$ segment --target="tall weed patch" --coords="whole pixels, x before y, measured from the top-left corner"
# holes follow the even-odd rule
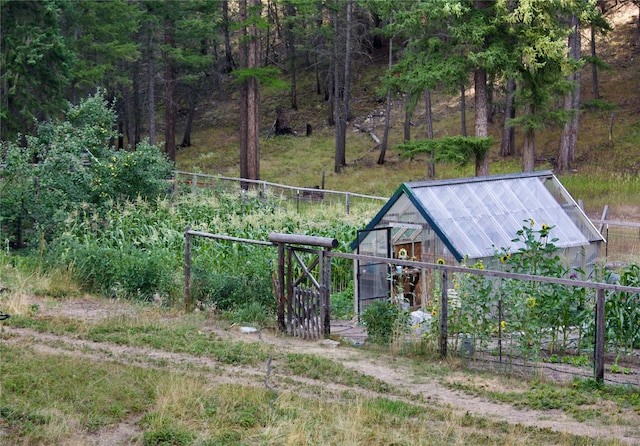
[[[267,241],[271,232],[291,233],[335,238],[339,240],[339,250],[348,250],[358,228],[364,226],[374,213],[374,207],[347,216],[340,206],[319,206],[299,214],[278,202],[266,202],[250,194],[243,199],[238,195],[204,191],[198,194],[187,194],[152,202],[140,199],[121,203],[112,202],[109,209],[99,214],[88,207],[76,209],[66,220],[63,234],[48,247],[49,266],[74,265],[73,271],[77,279],[86,289],[110,296],[148,300],[160,298],[164,302],[176,302],[182,298],[184,282],[184,233],[187,226],[195,230],[247,239]],[[257,303],[269,310],[274,309],[273,276],[277,252],[272,247],[198,237],[192,237],[192,297],[203,306],[222,310],[240,308]],[[346,287],[352,279],[352,262],[335,260],[332,264],[332,277]]]

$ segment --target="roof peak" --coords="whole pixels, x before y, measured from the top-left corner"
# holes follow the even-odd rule
[[[551,170],[539,170],[541,171],[524,172],[483,176],[456,178],[437,180],[427,180],[402,183],[409,188],[414,188],[430,186],[434,186],[480,182],[493,181],[508,179],[513,179],[537,177],[550,177],[555,176]]]

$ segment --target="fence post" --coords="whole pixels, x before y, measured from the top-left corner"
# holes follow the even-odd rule
[[[293,309],[294,291],[293,280],[291,276],[292,266],[292,249],[290,246],[286,248],[286,273],[284,277],[286,277],[286,284],[285,299],[287,307],[287,329],[289,334],[293,333],[292,329],[294,328],[293,323]]]
[[[440,326],[440,356],[444,358],[447,356],[447,340],[448,336],[447,331],[448,307],[447,298],[447,291],[448,287],[447,272],[442,270],[441,277],[441,303]]]
[[[277,269],[278,279],[277,295],[278,303],[278,324],[281,330],[284,331],[286,330],[285,318],[285,311],[284,307],[285,303],[284,293],[285,281],[285,272],[284,243],[278,243],[278,265]]]
[[[191,239],[190,228],[188,225],[185,230],[185,257],[184,272],[185,278],[184,295],[184,299],[185,309],[189,312],[192,308],[191,285],[191,271],[190,273],[191,265],[190,241]]]
[[[346,213],[347,215],[350,214],[350,195],[348,192],[345,196],[346,206]]]
[[[327,248],[321,252],[322,258],[320,265],[322,275],[321,280],[322,311],[323,313],[323,330],[325,338],[329,338],[331,331],[331,311],[330,304],[331,282],[330,280],[331,276],[331,259],[327,254],[326,256]]]
[[[604,363],[605,329],[605,290],[600,287],[597,291],[596,303],[595,326],[594,366],[595,380],[601,384],[604,380]]]
[[[192,193],[195,194],[197,193],[197,188],[198,178],[196,173],[194,173],[192,177]]]

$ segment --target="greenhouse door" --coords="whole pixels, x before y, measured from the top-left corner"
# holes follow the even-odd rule
[[[363,261],[357,260],[357,276],[358,286],[357,307],[358,319],[366,306],[377,300],[386,300],[390,297],[389,267],[385,259],[379,262],[373,261]],[[362,230],[358,231],[357,239],[362,241],[358,244],[357,254],[387,258],[391,257],[391,248],[390,244],[391,232],[391,228],[380,228],[378,229]]]

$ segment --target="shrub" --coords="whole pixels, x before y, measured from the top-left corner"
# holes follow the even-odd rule
[[[409,326],[409,315],[399,307],[386,300],[379,300],[374,302],[365,308],[362,314],[362,319],[367,328],[368,339],[373,343],[383,345],[389,345],[395,335],[401,335],[408,332]]]
[[[0,195],[0,231],[7,236],[14,247],[38,246],[42,233],[49,240],[53,240],[61,232],[64,222],[72,212],[82,207],[91,212],[100,212],[109,207],[114,200],[130,200],[139,197],[152,199],[167,192],[167,180],[171,175],[172,166],[166,159],[161,150],[144,142],[132,152],[116,150],[110,142],[117,137],[115,130],[116,115],[113,109],[107,102],[102,91],[98,91],[95,95],[84,100],[78,106],[70,106],[64,122],[53,121],[40,124],[35,135],[25,135],[22,142],[8,142],[0,146],[0,190],[7,192]]]

